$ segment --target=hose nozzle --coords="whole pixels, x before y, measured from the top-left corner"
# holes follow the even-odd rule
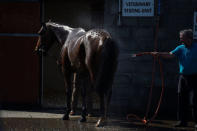
[[[133,57],[133,58],[137,56],[136,54],[132,54],[131,57]]]

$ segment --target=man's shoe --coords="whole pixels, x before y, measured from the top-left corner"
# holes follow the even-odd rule
[[[186,127],[187,126],[187,122],[179,121],[180,122],[176,122],[178,123],[173,126],[175,127]]]

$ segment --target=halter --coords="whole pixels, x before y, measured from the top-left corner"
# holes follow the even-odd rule
[[[41,36],[39,36],[37,41],[36,46],[34,50],[34,52],[36,52],[40,50],[38,49],[41,43]]]

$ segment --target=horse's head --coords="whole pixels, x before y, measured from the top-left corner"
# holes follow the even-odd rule
[[[43,53],[45,56],[47,53],[47,52],[51,46],[54,40],[53,32],[50,30],[49,26],[45,23],[43,23],[40,30],[38,32],[39,36],[35,49],[33,50],[39,54]]]

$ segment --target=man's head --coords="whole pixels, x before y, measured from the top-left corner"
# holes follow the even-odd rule
[[[180,42],[186,46],[186,47],[190,47],[192,45],[193,37],[193,33],[192,29],[184,29],[186,30],[181,30],[180,33]]]

